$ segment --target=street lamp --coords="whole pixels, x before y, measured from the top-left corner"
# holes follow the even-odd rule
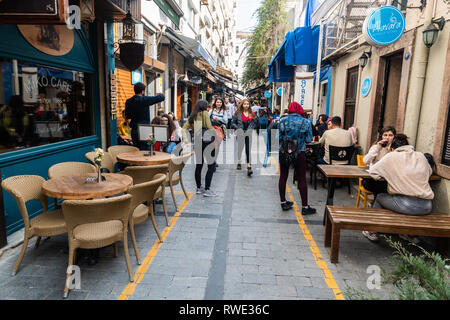
[[[437,39],[439,31],[441,31],[443,28],[445,24],[445,19],[442,17],[437,19],[433,19],[423,32],[423,40],[425,45],[429,48],[434,44]]]
[[[371,47],[369,52],[365,52],[360,56],[359,60],[359,64],[363,69],[367,64],[369,59],[370,59],[372,52],[372,47]]]

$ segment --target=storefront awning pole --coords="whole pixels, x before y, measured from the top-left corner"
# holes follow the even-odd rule
[[[322,58],[323,36],[324,19],[321,19],[320,23],[319,40],[316,69],[316,79],[314,93],[313,114],[313,122],[315,123],[318,117],[319,108],[318,103],[319,99],[320,81],[321,64]]]

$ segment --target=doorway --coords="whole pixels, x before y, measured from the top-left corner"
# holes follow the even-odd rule
[[[400,86],[403,63],[403,51],[384,58],[385,62],[384,82],[378,122],[378,133],[384,126],[396,126],[397,122],[398,107]]]
[[[345,99],[344,118],[344,129],[348,129],[353,125],[355,116],[356,101],[358,88],[358,75],[359,67],[357,66],[347,70],[347,78],[346,95]]]

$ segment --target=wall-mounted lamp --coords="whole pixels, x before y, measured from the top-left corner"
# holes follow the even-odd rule
[[[365,52],[360,56],[359,61],[359,65],[360,65],[362,69],[367,65],[368,61],[371,57],[372,51],[372,47],[370,47],[370,51],[369,52]]]
[[[437,19],[433,19],[423,32],[423,40],[425,45],[429,48],[434,44],[437,39],[439,31],[441,31],[443,28],[445,24],[445,19],[446,18],[442,17]]]

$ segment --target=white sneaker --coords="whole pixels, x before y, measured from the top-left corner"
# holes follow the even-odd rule
[[[205,190],[203,194],[206,197],[216,197],[217,195],[216,193],[209,189],[210,190]]]
[[[406,234],[399,234],[399,237],[402,239],[415,244],[421,243],[420,242],[419,238],[415,236],[411,236]]]
[[[202,187],[198,188],[197,189],[196,194],[203,194],[205,191],[206,190]]]
[[[376,232],[364,231],[362,231],[362,234],[371,241],[376,242],[380,241],[379,240],[379,238]]]

